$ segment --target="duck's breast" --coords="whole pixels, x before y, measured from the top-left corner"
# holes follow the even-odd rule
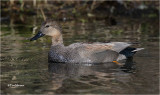
[[[48,54],[48,60],[54,62],[67,62],[67,59],[65,55],[66,55],[66,51],[64,47],[59,45],[55,46],[52,46]]]

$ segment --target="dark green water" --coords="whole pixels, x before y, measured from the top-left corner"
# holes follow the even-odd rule
[[[40,38],[38,41],[31,42],[27,39],[31,38],[35,34],[33,31],[33,25],[26,24],[9,24],[11,25],[3,24],[1,26],[1,89],[2,89],[1,93],[6,94],[28,94],[26,93],[35,94],[77,94],[75,93],[88,94],[158,94],[159,88],[159,78],[158,80],[159,70],[159,24],[157,19],[128,19],[118,19],[118,24],[114,26],[108,26],[105,22],[101,21],[83,23],[75,22],[77,21],[60,22],[63,28],[63,32],[64,44],[68,45],[75,42],[101,42],[116,41],[133,42],[137,43],[134,47],[141,47],[145,48],[145,50],[138,52],[134,57],[133,61],[122,62],[130,65],[124,66],[120,66],[113,63],[103,64],[97,64],[93,65],[89,64],[81,65],[83,64],[57,64],[55,63],[49,64],[47,60],[49,48],[50,50],[51,41],[49,37]],[[13,84],[25,85],[21,87],[9,87],[8,84]],[[40,23],[36,26],[39,27]],[[128,67],[127,71],[125,67]],[[121,68],[124,67],[124,69]]]

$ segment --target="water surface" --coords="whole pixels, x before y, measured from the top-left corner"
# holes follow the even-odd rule
[[[83,94],[87,93],[94,94],[157,94],[159,89],[159,81],[158,77],[159,73],[159,47],[158,43],[159,39],[159,27],[158,20],[154,19],[133,19],[121,18],[117,21],[117,25],[111,26],[107,25],[104,21],[97,21],[84,23],[73,21],[60,22],[61,26],[62,24],[63,32],[64,44],[67,45],[77,42],[102,42],[117,41],[132,42],[137,43],[133,46],[137,47],[141,47],[145,48],[144,50],[139,52],[131,59],[121,62],[125,66],[120,66],[113,63],[103,64],[61,64],[53,63],[49,64],[47,58],[51,43],[50,37],[44,37],[37,40],[38,41],[30,42],[28,39],[34,36],[34,34],[39,30],[33,31],[33,30],[40,27],[40,23],[35,25],[23,24],[2,24],[1,29],[1,88],[3,94],[28,94],[26,93],[35,94],[74,94],[79,93]],[[8,84],[14,84],[25,85],[22,87],[9,87]]]

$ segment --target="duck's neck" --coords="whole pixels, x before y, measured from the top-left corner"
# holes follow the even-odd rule
[[[52,46],[61,45],[63,45],[63,38],[61,34],[60,36],[56,37],[52,37]]]

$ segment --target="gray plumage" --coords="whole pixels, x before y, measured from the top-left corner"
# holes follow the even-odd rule
[[[122,54],[119,54],[119,52],[131,45],[132,44],[130,44],[123,42],[112,42],[110,43],[95,43],[91,44],[79,43],[75,43],[65,47],[63,44],[58,45],[54,46],[55,45],[51,46],[51,48],[49,54],[49,61],[56,62],[61,62],[78,63],[104,63],[109,62],[122,60],[127,58]]]
[[[48,20],[44,22],[43,23],[40,30],[37,35],[36,35],[30,40],[36,40],[40,37],[47,35],[52,37],[52,45],[48,55],[48,60],[51,62],[56,62],[75,63],[104,63],[109,62],[122,60],[132,56],[138,51],[144,49],[142,48],[130,48],[131,44],[124,42],[119,42],[101,43],[99,42],[91,44],[83,43],[75,43],[68,46],[64,46],[63,44],[63,40],[62,33],[61,29],[57,23],[52,20]]]

